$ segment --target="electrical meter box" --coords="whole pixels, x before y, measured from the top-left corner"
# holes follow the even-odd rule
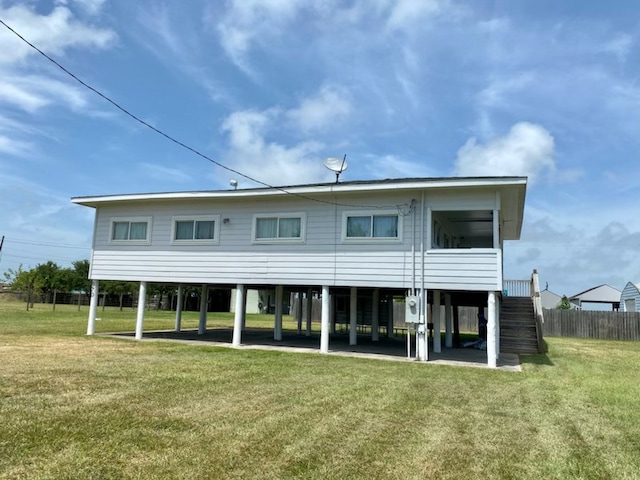
[[[405,323],[410,324],[415,324],[419,323],[419,300],[417,296],[410,296],[412,295],[406,297],[405,302]]]

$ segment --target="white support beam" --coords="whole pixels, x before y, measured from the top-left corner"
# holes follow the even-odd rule
[[[428,293],[426,289],[425,290],[421,290],[419,295],[420,307],[419,323],[416,330],[417,358],[420,361],[428,361],[428,351],[427,326],[428,319],[426,314]]]
[[[433,296],[432,316],[433,330],[433,349],[434,353],[441,353],[441,315],[442,311],[441,306],[441,294],[440,290],[435,290]]]
[[[445,294],[445,348],[452,348],[453,344],[452,330],[453,322],[452,318],[451,295],[449,294]]]
[[[350,304],[349,327],[349,346],[357,345],[357,287],[351,287],[350,292]]]
[[[99,280],[92,280],[90,296],[90,306],[87,327],[87,335],[95,335],[95,324],[97,312],[98,299],[99,291]]]
[[[245,288],[244,284],[238,284],[236,287],[235,310],[234,317],[234,324],[232,342],[232,346],[237,347],[241,345],[241,336],[243,328],[243,320],[245,316],[245,305],[246,301]]]
[[[492,214],[493,224],[492,222],[493,228],[493,248],[497,249],[501,248],[500,237],[500,220],[499,216],[501,211],[497,210],[493,210],[493,216]]]
[[[179,283],[177,293],[176,307],[175,328],[175,332],[180,332],[181,330],[182,311],[183,295],[183,285]]]
[[[377,288],[373,290],[372,299],[372,331],[371,333],[372,337],[372,341],[379,341],[379,289]]]
[[[147,282],[141,281],[140,283],[137,310],[137,314],[135,335],[135,339],[138,340],[142,339],[143,332],[144,316],[145,309],[146,303],[146,292]]]
[[[199,318],[198,331],[198,335],[202,335],[206,333],[207,318],[208,296],[208,286],[205,284],[203,284],[201,290],[200,307]]]
[[[275,307],[274,330],[274,340],[278,341],[282,341],[282,330],[283,310],[282,306],[283,300],[283,285],[278,285],[275,289]]]
[[[329,292],[329,286],[322,286],[322,294],[321,298],[322,302],[321,323],[321,330],[320,353],[329,353],[330,316],[331,300]]]
[[[500,313],[501,301],[499,296],[496,296],[496,332],[495,336],[496,348],[495,346],[496,354],[496,358],[499,359],[500,357]]]
[[[313,296],[312,288],[308,288],[306,295],[306,332],[305,334],[307,337],[311,336],[312,324],[312,318]]]
[[[487,323],[487,363],[490,368],[494,368],[497,366],[496,333],[496,297],[495,292],[492,291],[488,293],[487,312],[488,316]]]

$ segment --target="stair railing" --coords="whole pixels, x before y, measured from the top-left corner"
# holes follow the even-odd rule
[[[543,343],[542,326],[544,322],[543,310],[541,301],[539,279],[538,274],[536,269],[534,269],[531,278],[531,296],[533,304],[538,348],[539,353],[543,353]]]

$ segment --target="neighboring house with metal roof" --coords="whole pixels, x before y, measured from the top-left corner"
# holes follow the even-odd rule
[[[208,287],[236,289],[233,345],[241,345],[247,289],[274,289],[276,300],[274,339],[282,338],[282,291],[299,292],[322,299],[320,352],[329,352],[330,322],[335,311],[331,298],[339,293],[350,300],[348,312],[350,342],[357,343],[356,306],[364,291],[371,306],[371,338],[375,341],[378,334],[381,299],[400,294],[408,296],[408,320],[417,322],[418,359],[427,360],[426,323],[433,323],[436,333],[445,324],[447,346],[450,342],[452,305],[485,306],[488,313],[487,363],[494,367],[499,354],[499,308],[503,282],[503,241],[519,239],[522,226],[527,177],[463,177],[457,178],[414,178],[215,191],[111,195],[72,198],[73,203],[96,209],[90,275],[95,293],[100,280],[140,281],[136,338],[142,338],[146,283],[176,284],[179,297],[182,285],[201,285],[204,299]],[[96,306],[94,294],[88,322],[88,334],[94,333]],[[200,311],[199,333],[206,332],[206,304]],[[440,335],[434,335],[434,351],[440,351]]]
[[[584,304],[588,304],[594,306],[599,307],[603,305],[609,305],[611,310],[619,310],[621,294],[620,290],[618,290],[608,285],[604,284],[584,291],[569,298],[570,302],[574,304],[579,308],[583,308]]]
[[[620,298],[620,302],[621,310],[625,312],[640,312],[640,283],[636,283],[628,282],[623,290]]]
[[[541,300],[542,308],[549,309],[555,309],[559,307],[562,302],[562,296],[550,291],[547,286],[544,290],[540,292],[540,296]],[[574,304],[570,303],[570,309],[577,309],[578,307]]]

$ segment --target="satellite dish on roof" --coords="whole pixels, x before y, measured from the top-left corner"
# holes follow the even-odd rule
[[[335,172],[336,176],[336,183],[338,183],[340,174],[347,169],[348,165],[346,161],[346,153],[343,158],[334,157],[330,157],[324,160],[324,166],[331,171]]]

